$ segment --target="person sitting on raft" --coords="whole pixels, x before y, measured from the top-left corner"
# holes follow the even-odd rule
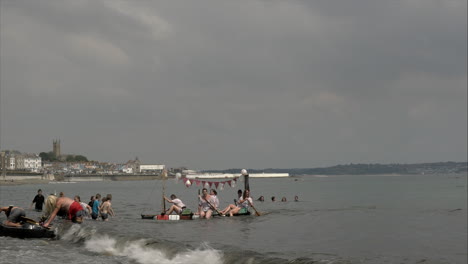
[[[216,208],[220,207],[219,206],[219,198],[217,196],[217,191],[213,189],[211,189],[210,192],[210,196],[213,198],[214,202],[212,205]]]
[[[168,202],[174,204],[167,210],[167,214],[169,215],[173,212],[175,212],[180,215],[182,212],[186,207],[184,203],[178,198],[177,198],[175,194],[171,194],[170,199],[165,196],[164,195],[164,199]]]
[[[56,199],[55,204],[51,203],[45,205],[53,205],[53,209],[50,215],[47,220],[43,225],[44,227],[48,227],[53,220],[54,220],[57,215],[66,217],[69,220],[71,220],[76,223],[82,223],[85,212],[82,207],[81,204],[68,197],[60,197]],[[46,211],[50,211],[50,208],[46,208]]]
[[[17,227],[21,227],[21,223],[20,222],[25,215],[25,211],[24,209],[19,207],[15,207],[10,205],[9,207],[1,207],[0,209],[0,213],[4,211],[7,217],[7,220],[3,221],[6,226]]]
[[[227,207],[220,212],[223,216],[224,215],[226,214],[222,212],[225,212],[228,208],[233,209],[240,205],[241,204],[237,202],[242,199],[243,195],[243,193],[241,189],[240,188],[237,192],[238,196],[238,199],[234,199],[234,204],[229,204],[228,207]]]
[[[239,201],[242,197],[243,196],[242,191],[240,188],[237,192],[238,198],[236,199],[234,199],[234,203],[237,207],[238,203],[238,199]]]
[[[223,210],[221,212],[222,215],[229,213],[231,217],[232,216],[235,214],[237,214],[242,208],[246,208],[248,211],[249,206],[253,205],[253,201],[251,197],[250,196],[250,192],[249,190],[245,190],[242,197],[238,202],[238,206],[231,204]]]
[[[212,196],[211,197],[208,193],[208,189],[204,188],[202,190],[202,196],[199,196],[200,200],[199,204],[199,208],[200,218],[203,218],[210,219],[214,210],[218,210],[216,209],[218,208],[214,207],[215,201]]]

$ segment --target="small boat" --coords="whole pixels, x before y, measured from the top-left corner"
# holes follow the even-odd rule
[[[56,236],[54,230],[43,227],[38,224],[25,223],[20,227],[15,227],[7,226],[0,222],[0,236],[8,236],[18,238],[53,238]]]
[[[166,214],[141,214],[142,219],[161,220],[192,220],[194,215],[191,211],[190,209],[184,209],[184,210],[181,215],[175,214],[168,215]]]
[[[173,214],[169,215],[155,214],[141,214],[141,218],[143,219],[154,220],[171,220],[175,221],[180,220],[188,220],[199,219],[199,215],[191,213],[189,214],[185,214],[179,215]],[[235,216],[246,216],[251,215],[250,211],[246,210],[247,211],[242,211],[239,213],[232,215]],[[214,216],[212,217],[220,217],[222,216],[216,213],[212,215]],[[226,217],[227,217],[231,216],[227,214]]]
[[[246,216],[251,215],[250,211],[247,209],[243,208],[237,213],[232,215],[235,216]],[[220,214],[217,213],[212,216],[216,216],[214,217],[222,216]],[[229,217],[231,216],[228,214],[227,214],[225,215],[224,216]]]
[[[141,218],[144,219],[153,219],[158,215],[156,214],[141,214]]]
[[[169,215],[155,214],[141,214],[141,218],[143,219],[156,220],[192,220],[193,218],[193,214],[183,215],[179,215],[173,214]]]
[[[195,214],[188,209],[186,209],[187,211],[184,210],[181,215],[168,215],[163,213],[159,214],[145,214],[141,213],[141,219],[160,220],[191,220],[200,218],[198,214]],[[192,179],[209,178],[228,178],[233,177],[233,174],[207,174],[203,175],[199,174],[191,174]],[[247,171],[244,169],[240,175],[235,177],[244,176],[244,182],[245,190],[250,190],[248,177]],[[166,208],[164,195],[165,191],[165,180],[166,176],[163,176],[162,204],[162,208],[161,212],[166,212]],[[250,211],[244,208],[237,213],[232,216],[245,216],[251,215]],[[271,175],[262,174],[261,178],[262,177],[289,177],[289,174],[285,174]],[[215,210],[218,211],[211,216],[215,217],[221,217],[218,210]],[[255,208],[251,205],[254,210],[256,215],[258,216],[260,215]],[[198,190],[198,194],[200,197],[200,190]],[[186,178],[190,178],[188,174]],[[230,216],[229,214],[224,216]],[[211,204],[209,205],[214,208]]]

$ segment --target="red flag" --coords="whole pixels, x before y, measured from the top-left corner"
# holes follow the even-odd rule
[[[199,186],[200,185],[200,181],[199,180],[195,180],[196,185]]]
[[[220,182],[215,182],[214,185],[215,183],[215,188],[218,189],[219,183]]]

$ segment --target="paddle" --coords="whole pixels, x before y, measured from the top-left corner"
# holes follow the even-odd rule
[[[250,206],[255,210],[255,214],[258,216],[262,216],[261,215],[256,209],[253,205],[249,200],[247,200]]]
[[[39,225],[41,224],[33,219],[23,216],[22,215],[20,219],[25,222],[33,225]],[[51,228],[50,226],[46,227],[45,227],[41,225],[42,228],[50,229]]]
[[[31,224],[38,225],[39,223],[33,219],[23,216],[22,215],[20,219],[25,222]]]

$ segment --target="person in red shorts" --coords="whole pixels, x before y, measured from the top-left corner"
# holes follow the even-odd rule
[[[70,220],[77,223],[82,223],[84,214],[85,213],[80,203],[73,200],[73,199],[66,197],[58,197],[53,210],[49,217],[43,226],[47,228],[57,215],[65,217]]]

